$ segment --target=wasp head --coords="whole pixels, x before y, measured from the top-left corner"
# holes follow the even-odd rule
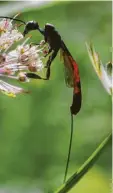
[[[23,33],[24,36],[28,33],[30,32],[28,31],[35,30],[39,29],[39,24],[35,21],[31,21],[27,22]]]

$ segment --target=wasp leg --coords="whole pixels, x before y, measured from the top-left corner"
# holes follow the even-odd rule
[[[44,78],[43,78],[40,76],[34,73],[26,73],[26,75],[28,78],[37,79],[48,80]]]
[[[58,50],[55,50],[49,58],[46,65],[47,67],[46,75],[46,79],[49,80],[51,72],[50,67],[52,62],[56,56],[58,52],[59,48]]]

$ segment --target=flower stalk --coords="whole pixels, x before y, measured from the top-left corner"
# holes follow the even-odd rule
[[[110,133],[101,143],[97,148],[92,154],[79,169],[76,171],[75,172],[67,181],[66,183],[65,183],[56,191],[53,193],[65,193],[69,192],[69,190],[73,188],[82,178],[89,170],[95,163],[99,157],[105,149],[107,145],[111,142],[112,138],[112,133]]]

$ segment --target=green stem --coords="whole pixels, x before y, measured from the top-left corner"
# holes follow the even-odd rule
[[[88,171],[94,164],[102,152],[111,140],[112,138],[112,133],[110,133],[102,142],[92,154],[80,168],[68,179],[66,183],[65,183],[56,191],[53,193],[66,193],[77,184],[77,183]]]

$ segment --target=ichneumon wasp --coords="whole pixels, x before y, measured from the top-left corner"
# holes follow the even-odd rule
[[[72,143],[73,129],[73,115],[75,115],[80,111],[81,107],[82,97],[81,93],[81,89],[80,76],[78,66],[76,62],[71,54],[68,49],[57,30],[56,29],[52,24],[47,23],[43,29],[40,28],[38,22],[34,21],[25,22],[19,19],[17,19],[9,17],[3,17],[5,16],[1,17],[0,18],[12,19],[19,22],[23,23],[25,26],[23,34],[24,36],[30,32],[32,30],[37,30],[44,36],[44,40],[46,44],[47,42],[49,46],[48,54],[47,52],[46,56],[50,55],[49,56],[49,57],[46,64],[47,71],[46,72],[46,77],[45,79],[36,74],[32,73],[26,73],[27,77],[37,79],[49,80],[51,73],[51,64],[57,55],[59,50],[60,50],[61,56],[62,56],[65,69],[65,81],[67,86],[73,88],[73,99],[72,104],[70,108],[71,114],[71,130],[70,141],[69,146],[68,155],[65,172],[64,181],[65,183],[66,179],[69,165],[71,150]]]

